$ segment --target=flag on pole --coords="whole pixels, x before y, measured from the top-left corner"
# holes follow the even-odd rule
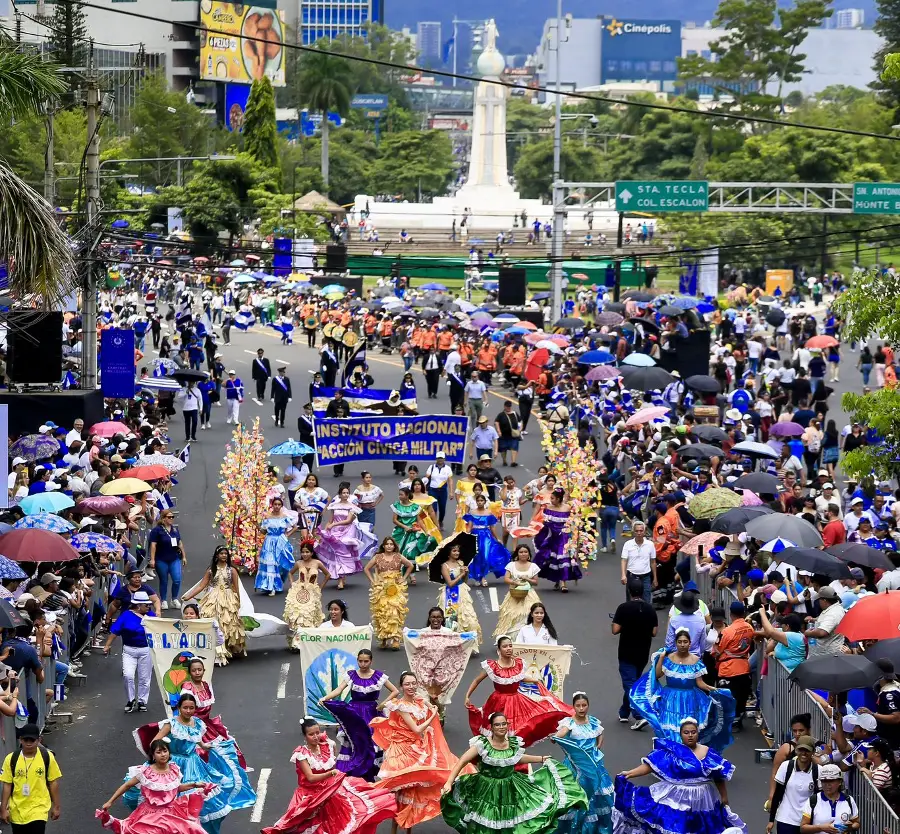
[[[455,37],[452,37],[445,41],[442,48],[442,60],[444,64],[448,63],[450,57],[451,51],[454,47],[455,41]]]
[[[189,464],[190,460],[190,444],[188,443],[181,451],[178,455],[178,457],[185,465]]]
[[[163,493],[156,503],[157,507],[162,511],[168,510],[174,508],[174,501],[168,493]]]
[[[366,359],[366,344],[364,341],[349,358],[343,370],[341,380],[341,387],[345,386],[356,368],[360,368],[364,370],[367,366]]]

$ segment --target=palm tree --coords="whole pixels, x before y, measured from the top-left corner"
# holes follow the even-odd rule
[[[301,101],[309,110],[321,113],[321,173],[326,195],[328,190],[329,169],[328,150],[329,128],[328,113],[333,112],[347,118],[351,108],[351,100],[352,72],[347,60],[321,49],[304,53],[299,74],[299,92]]]
[[[41,297],[45,306],[51,309],[74,288],[75,280],[73,254],[67,237],[58,224],[53,207],[0,161],[0,264],[8,264],[10,290],[21,297],[32,292]],[[57,74],[55,66],[42,61],[36,53],[19,51],[7,37],[0,38],[0,112],[4,119],[20,119],[42,112],[45,103],[59,98],[68,89],[65,80]]]

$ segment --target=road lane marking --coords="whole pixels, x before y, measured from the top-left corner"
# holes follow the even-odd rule
[[[497,589],[493,586],[488,588],[488,594],[490,599],[491,609],[494,613],[495,612],[499,611],[499,605]]]
[[[286,697],[286,689],[288,676],[290,669],[290,662],[282,663],[279,674],[277,693],[277,699],[283,699]]]
[[[289,361],[277,358],[276,357],[275,361],[284,365],[288,365],[292,364]]]
[[[261,768],[256,791],[257,799],[254,805],[250,819],[251,823],[261,823],[263,812],[267,794],[267,789],[269,777],[272,772],[270,768]]]
[[[475,593],[475,595],[478,599],[484,613],[490,613],[491,609],[483,591],[480,587]]]
[[[244,350],[243,352],[247,354],[254,355],[256,354],[256,351],[253,351],[245,349]]]

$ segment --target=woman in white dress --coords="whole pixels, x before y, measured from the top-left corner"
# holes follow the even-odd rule
[[[532,605],[526,621],[526,625],[521,628],[515,640],[516,643],[532,645],[558,645],[557,633],[542,603],[538,602]]]
[[[328,491],[319,486],[317,476],[313,474],[309,474],[301,488],[296,491],[294,498],[294,505],[299,514],[300,527],[311,537],[318,528],[322,514],[327,506],[329,499]]]
[[[532,562],[530,549],[524,544],[516,547],[512,560],[506,566],[504,581],[508,588],[507,594],[500,606],[497,625],[493,635],[495,641],[502,635],[516,635],[525,623],[534,605],[541,603],[535,587],[538,583],[539,567]]]

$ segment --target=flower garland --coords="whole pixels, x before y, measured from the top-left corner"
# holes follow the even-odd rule
[[[547,422],[541,421],[543,436],[542,445],[548,461],[549,472],[555,476],[558,485],[565,490],[567,499],[572,508],[566,530],[570,534],[569,545],[574,551],[584,568],[588,562],[596,559],[597,543],[596,509],[600,501],[599,486],[594,482],[597,464],[586,447],[582,448],[578,441],[577,429],[570,425],[554,432]]]

